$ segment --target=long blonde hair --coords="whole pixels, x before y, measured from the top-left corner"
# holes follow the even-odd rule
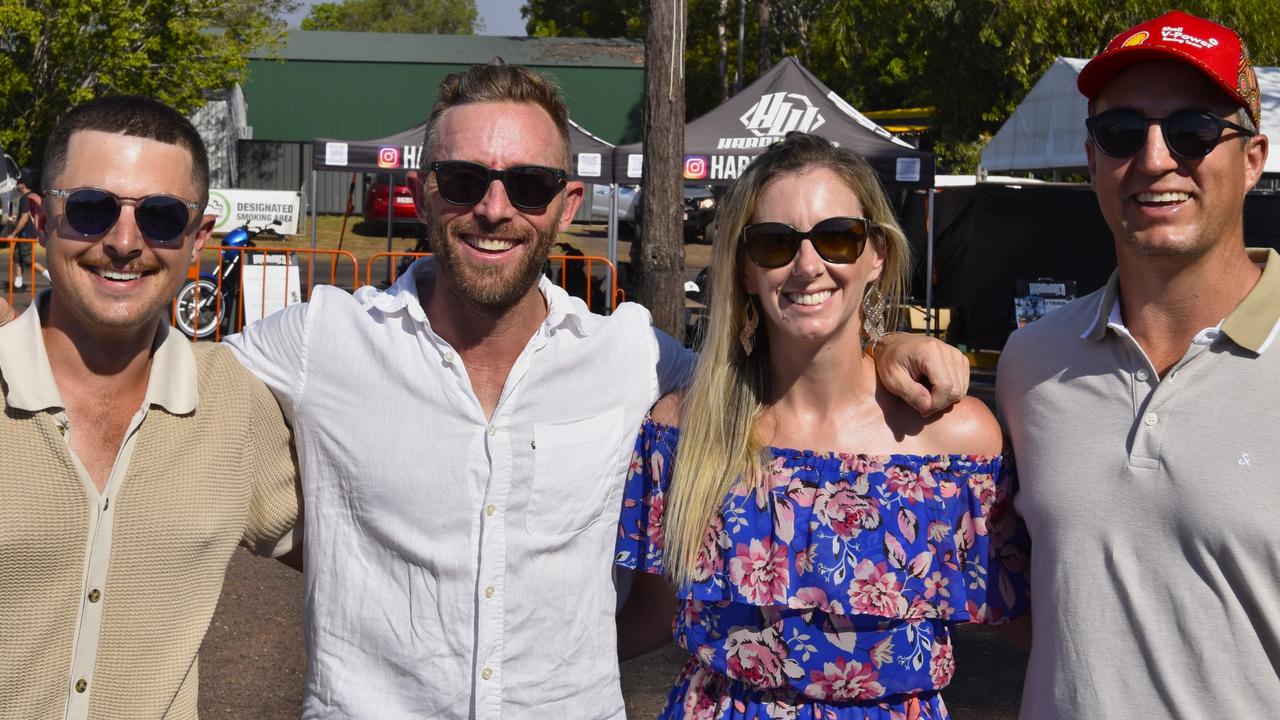
[[[909,248],[875,172],[863,158],[820,137],[792,132],[754,160],[729,190],[719,212],[712,253],[709,321],[692,383],[685,396],[681,413],[681,434],[665,516],[665,552],[667,575],[681,587],[693,581],[709,527],[719,512],[726,494],[738,483],[749,483],[759,491],[765,474],[765,451],[754,430],[770,393],[769,341],[763,328],[756,330],[754,351],[748,356],[740,342],[747,302],[755,302],[742,287],[743,263],[748,262],[740,246],[741,231],[753,218],[760,193],[768,182],[781,174],[824,167],[842,179],[861,201],[865,216],[879,227],[872,237],[884,255],[884,266],[874,285],[890,302],[901,294],[909,267]],[[890,306],[889,327],[897,324]]]

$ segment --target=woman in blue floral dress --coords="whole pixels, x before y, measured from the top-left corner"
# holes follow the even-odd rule
[[[1001,622],[1026,609],[1024,534],[1010,508],[1009,468],[1002,456],[999,426],[983,404],[969,397],[946,413],[925,419],[878,384],[870,355],[893,314],[884,299],[900,296],[909,261],[907,246],[873,170],[861,157],[815,136],[793,133],[755,160],[724,198],[713,252],[710,321],[694,379],[684,395],[661,399],[641,429],[628,479],[619,530],[617,564],[634,572],[631,593],[619,617],[620,652],[633,655],[653,648],[671,633],[691,654],[672,689],[661,718],[799,718],[897,720],[948,717],[939,692],[953,676],[951,627],[960,622]]]

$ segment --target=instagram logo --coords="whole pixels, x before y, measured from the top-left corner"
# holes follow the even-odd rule
[[[377,165],[381,168],[398,168],[400,165],[400,149],[395,146],[385,146],[379,146],[377,157]]]
[[[704,155],[686,155],[684,161],[684,167],[683,174],[685,179],[692,180],[703,179],[707,177],[708,169],[708,158]]]

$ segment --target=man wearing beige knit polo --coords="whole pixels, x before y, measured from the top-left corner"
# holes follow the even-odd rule
[[[70,110],[50,136],[44,162],[46,191],[30,205],[54,284],[24,314],[0,329],[0,551],[0,720],[63,720],[73,718],[195,718],[197,714],[197,653],[217,602],[227,563],[238,543],[262,554],[281,554],[291,549],[298,504],[289,433],[271,393],[218,344],[192,345],[167,325],[170,303],[189,265],[212,231],[214,217],[201,214],[207,200],[208,166],[203,143],[189,121],[157,100],[111,96]]]

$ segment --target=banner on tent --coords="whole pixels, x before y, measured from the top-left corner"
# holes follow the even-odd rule
[[[204,213],[216,216],[214,233],[226,233],[247,222],[254,227],[264,227],[278,220],[280,224],[274,228],[277,233],[283,235],[297,235],[301,211],[301,194],[297,192],[281,191],[233,189],[213,189],[209,190],[209,202]]]

